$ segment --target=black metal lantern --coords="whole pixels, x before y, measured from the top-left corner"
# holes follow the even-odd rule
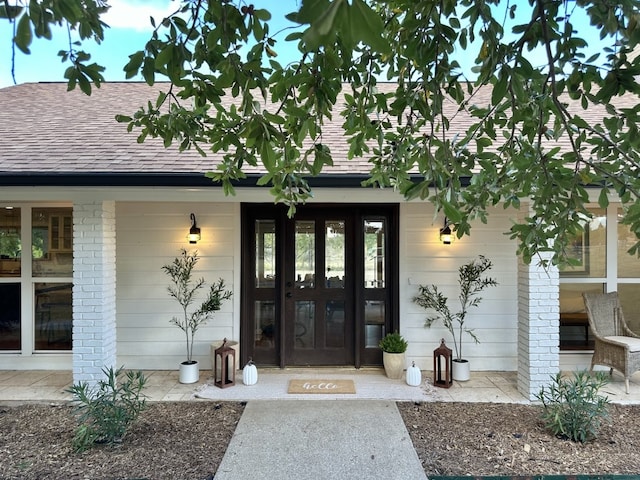
[[[191,218],[192,225],[189,231],[188,238],[190,244],[196,244],[201,238],[201,232],[200,228],[197,227],[195,214],[191,212],[190,216],[190,220]]]
[[[438,387],[445,388],[451,387],[453,379],[452,378],[452,350],[446,346],[444,339],[441,339],[441,346],[434,350],[434,358],[433,363],[434,379],[433,384]],[[443,362],[444,364],[444,373],[443,370]]]
[[[214,351],[214,385],[220,388],[224,388],[235,385],[235,350],[231,347],[227,345],[227,339],[224,338],[222,345]]]

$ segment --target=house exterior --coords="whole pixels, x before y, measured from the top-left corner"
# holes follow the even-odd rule
[[[448,334],[441,324],[424,328],[425,312],[411,301],[420,284],[436,283],[449,298],[457,296],[457,268],[482,253],[495,264],[490,273],[500,284],[483,292],[483,302],[467,319],[482,343],[465,342],[464,351],[474,370],[518,371],[518,389],[531,399],[558,369],[586,368],[590,363],[588,337],[580,294],[583,290],[619,291],[633,325],[640,328],[640,318],[634,318],[640,282],[640,262],[623,254],[632,238],[625,227],[617,223],[619,204],[599,210],[586,235],[575,243],[583,265],[566,272],[524,264],[516,254],[516,244],[505,235],[514,217],[527,212],[495,208],[486,224],[475,225],[471,235],[445,246],[438,237],[442,219],[434,222],[434,210],[430,203],[405,200],[393,190],[366,189],[359,186],[368,171],[366,161],[346,161],[347,148],[337,124],[326,131],[336,164],[311,182],[315,195],[292,219],[272,200],[267,188],[255,186],[259,171],[249,171],[249,177],[237,186],[237,196],[227,196],[203,174],[215,168],[216,157],[164,147],[156,138],[137,144],[136,135],[114,120],[115,114],[130,114],[158,93],[143,83],[105,83],[89,97],[77,91],[66,93],[66,84],[42,83],[0,88],[0,305],[0,369],[72,369],[75,381],[96,381],[105,365],[142,369],[174,369],[186,356],[183,333],[168,321],[181,310],[167,292],[168,279],[161,269],[184,249],[197,250],[201,259],[196,272],[210,283],[222,277],[234,294],[209,323],[198,331],[193,355],[208,369],[211,343],[226,338],[239,342],[241,364],[252,357],[259,367],[318,366],[334,365],[362,367],[382,365],[378,341],[385,333],[397,330],[409,341],[408,360],[426,371],[432,369],[433,351]],[[193,212],[202,237],[194,246],[187,239]]]

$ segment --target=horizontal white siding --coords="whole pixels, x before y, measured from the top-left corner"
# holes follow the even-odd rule
[[[117,268],[117,344],[118,364],[131,368],[154,369],[175,369],[180,362],[186,359],[186,342],[182,330],[170,324],[171,317],[181,315],[180,305],[166,293],[170,280],[161,268],[179,255],[181,248],[198,251],[200,259],[195,270],[195,278],[204,277],[208,285],[222,277],[228,288],[234,291],[234,297],[223,304],[212,320],[198,330],[194,347],[194,358],[200,361],[202,369],[208,369],[210,364],[210,344],[225,337],[239,341],[239,306],[240,286],[237,268],[240,262],[239,204],[210,202],[118,202],[116,210]],[[186,237],[191,225],[189,214],[195,213],[202,237],[197,245],[190,245]],[[206,292],[203,288],[200,301]]]
[[[459,267],[481,254],[492,260],[493,268],[487,273],[498,281],[499,286],[489,288],[480,294],[483,300],[479,307],[471,310],[467,317],[466,325],[474,330],[481,343],[477,344],[467,335],[463,335],[463,356],[472,362],[472,370],[498,370],[517,371],[517,269],[516,244],[504,234],[511,225],[510,216],[501,209],[491,211],[488,224],[476,223],[471,230],[471,236],[455,241],[450,245],[443,245],[439,239],[439,230],[442,226],[442,217],[433,224],[433,207],[427,203],[402,203],[400,223],[400,318],[401,332],[409,342],[407,355],[410,363],[413,359],[420,368],[430,370],[433,366],[433,352],[440,344],[440,339],[445,338],[448,346],[453,349],[453,342],[448,331],[438,322],[430,328],[423,327],[427,312],[412,302],[420,284],[436,284],[449,299],[453,311],[457,311],[459,290],[457,282]]]

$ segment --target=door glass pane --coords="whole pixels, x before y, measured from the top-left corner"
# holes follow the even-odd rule
[[[381,300],[366,300],[365,305],[365,348],[378,348],[380,340],[385,336],[385,302]]]
[[[33,208],[32,213],[32,261],[34,277],[51,276],[71,276],[73,267],[73,241],[72,208]]]
[[[72,350],[72,283],[35,283],[35,350]]]
[[[571,241],[569,245],[569,256],[577,262],[577,265],[562,267],[560,273],[561,277],[572,277],[601,278],[606,275],[606,211],[603,209],[589,209],[593,216],[591,220],[585,224],[584,231],[576,235]]]
[[[0,284],[0,350],[21,350],[21,324],[20,307],[21,301],[20,288],[20,284],[17,283],[13,284]]]
[[[315,221],[296,221],[295,226],[295,270],[296,286],[299,288],[310,288],[314,287],[315,279]]]
[[[276,264],[275,255],[275,220],[256,220],[255,224],[256,240],[255,238],[256,250],[256,270],[255,274],[256,282],[256,288],[275,288],[275,268]]]
[[[385,220],[364,220],[364,272],[365,288],[385,288],[385,283]]]
[[[19,208],[4,208],[0,210],[0,276],[5,277],[13,277],[20,276],[21,270],[20,260],[21,254],[21,212]]]
[[[635,255],[630,255],[628,251],[638,240],[633,232],[632,234],[629,226],[617,222],[617,229],[618,239],[617,248],[618,270],[618,278],[640,278],[640,259]],[[618,218],[621,218],[622,214],[621,208],[618,212]]]
[[[255,324],[256,326],[254,340],[254,347],[270,348],[275,346],[275,302],[270,300],[268,301],[257,301],[254,303],[255,309]]]
[[[326,306],[325,319],[326,343],[326,347],[335,348],[344,348],[345,332],[345,301],[329,301]]]
[[[325,224],[325,250],[326,282],[325,284],[327,288],[344,288],[345,252],[345,221],[327,221]]]
[[[313,349],[315,346],[315,301],[295,301],[295,307],[294,348],[299,349]]]

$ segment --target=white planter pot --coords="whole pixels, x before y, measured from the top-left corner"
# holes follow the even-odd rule
[[[391,379],[402,379],[405,365],[405,353],[393,353],[383,352],[383,363],[387,377]]]
[[[199,365],[197,361],[193,361],[192,363],[185,362],[180,363],[179,370],[179,382],[185,384],[196,383],[199,379]]]
[[[470,378],[470,362],[467,360],[456,360],[454,359],[452,363],[452,374],[453,380],[460,381],[468,381]]]

